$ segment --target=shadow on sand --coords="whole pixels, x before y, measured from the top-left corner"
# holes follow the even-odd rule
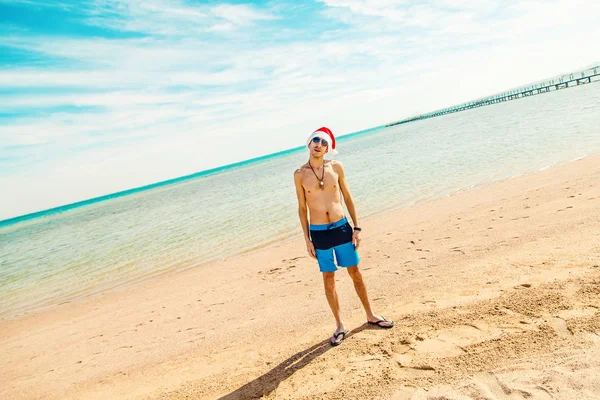
[[[275,367],[271,370],[252,381],[232,392],[219,398],[219,400],[227,400],[250,399],[260,398],[274,391],[279,385],[293,374],[307,365],[312,361],[332,348],[328,339],[327,339],[307,349],[295,354]],[[346,336],[346,340],[353,335],[362,331],[370,328],[365,324],[349,332]]]

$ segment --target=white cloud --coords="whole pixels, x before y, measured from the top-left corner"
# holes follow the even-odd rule
[[[228,21],[235,25],[242,26],[250,25],[261,20],[269,20],[276,19],[276,17],[268,13],[260,12],[248,5],[238,4],[240,5],[224,4],[219,4],[209,9],[211,14],[217,17]]]
[[[371,0],[324,0],[323,3],[330,7],[341,8],[347,8],[351,13],[360,14],[368,16],[381,17],[397,22],[405,21],[406,12],[401,6],[407,5],[407,1],[393,1]]]
[[[189,36],[190,34],[214,31],[216,26],[227,26],[229,30],[250,26],[259,21],[275,19],[275,15],[257,10],[252,5],[239,4],[195,5],[193,6],[177,0],[157,0],[135,1],[120,0],[116,1],[96,0],[91,3],[88,11],[90,16],[87,20],[88,24],[129,32],[141,32],[158,35],[176,35]]]

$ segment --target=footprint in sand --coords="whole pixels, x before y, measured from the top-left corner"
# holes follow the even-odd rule
[[[441,358],[459,356],[465,353],[464,347],[483,341],[497,334],[494,329],[490,329],[486,324],[480,323],[475,323],[472,325],[458,325],[445,329],[428,332],[426,335],[418,335],[415,342],[409,346],[417,353],[435,358]],[[399,348],[394,350],[401,350]]]
[[[415,350],[420,353],[427,354],[437,358],[451,357],[458,356],[464,353],[463,349],[453,343],[442,340],[438,338],[430,338],[418,342],[415,346]]]
[[[94,336],[93,336],[89,338],[89,340],[99,337],[103,337],[103,334],[99,334]]]
[[[348,362],[351,370],[356,368],[363,369],[372,365],[376,365],[381,363],[383,359],[382,356],[376,356],[370,355],[366,356],[349,358]]]
[[[561,318],[552,318],[547,321],[549,326],[553,328],[557,335],[563,338],[567,338],[571,336],[572,336],[572,334],[568,328],[566,322]]]
[[[296,257],[288,259],[284,259],[281,261],[286,262],[290,262],[298,260],[304,258],[308,257],[306,256],[299,256],[297,257]]]
[[[492,373],[487,372],[483,372],[475,375],[473,379],[478,385],[481,390],[486,397],[494,399],[503,400],[509,400],[517,398],[524,398],[521,396],[515,397],[510,394],[517,394],[515,393],[510,393],[513,392],[500,382],[496,375]]]
[[[398,371],[401,377],[412,377],[419,378],[435,374],[435,368],[427,363],[416,360],[413,354],[408,353],[406,354],[393,354],[392,358],[395,363],[399,368]]]
[[[413,359],[413,355],[404,353],[402,354],[396,353],[398,354],[394,354],[393,359],[399,366],[404,367],[410,367]]]

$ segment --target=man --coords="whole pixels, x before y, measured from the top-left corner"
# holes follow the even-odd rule
[[[328,128],[322,127],[311,134],[307,142],[310,155],[309,161],[294,172],[294,178],[299,206],[299,215],[309,255],[317,260],[323,278],[326,297],[335,319],[337,326],[330,340],[331,345],[336,346],[340,344],[348,333],[340,317],[340,309],[335,284],[335,272],[337,268],[334,262],[334,252],[338,267],[346,268],[353,281],[355,289],[365,310],[368,323],[386,329],[394,326],[394,322],[373,313],[362,276],[358,268],[359,258],[357,251],[361,241],[356,210],[346,181],[344,169],[340,161],[324,160],[324,155],[331,151],[335,156],[335,137]],[[342,202],[342,196],[354,225],[353,229],[346,219]]]

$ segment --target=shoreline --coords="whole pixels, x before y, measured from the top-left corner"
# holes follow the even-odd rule
[[[95,285],[77,296],[70,295],[60,296],[44,301],[43,305],[26,306],[0,311],[0,318],[5,321],[25,315],[31,315],[54,307],[73,302],[84,302],[112,292],[119,292],[129,290],[144,284],[149,281],[160,278],[165,275],[181,273],[190,270],[206,267],[214,263],[219,262],[271,248],[278,245],[294,242],[297,232],[277,238],[265,243],[260,243],[241,251],[218,256],[200,263],[181,268],[166,270],[150,275],[131,277],[125,282],[116,281],[99,286]],[[521,174],[481,183],[476,183],[467,188],[459,188],[449,193],[433,194],[408,204],[394,206],[386,208],[374,213],[361,217],[361,219],[366,220],[402,210],[424,205],[437,200],[465,193],[499,183],[535,173],[595,156],[597,154],[590,154],[568,161],[559,162],[534,170],[526,171]],[[135,188],[135,193],[140,192]],[[192,174],[187,179],[191,176],[198,174]]]
[[[528,375],[532,382],[548,373],[546,352],[555,357],[560,348],[587,348],[592,354],[600,354],[600,299],[587,294],[598,290],[600,253],[597,248],[600,194],[600,155],[595,155],[435,199],[422,204],[362,218],[364,231],[360,265],[376,312],[398,321],[391,331],[367,330],[360,304],[344,271],[336,275],[344,318],[351,334],[338,349],[325,346],[334,325],[323,294],[321,279],[314,262],[306,256],[301,237],[188,270],[167,272],[138,286],[0,321],[0,350],[6,355],[4,372],[0,372],[0,397],[65,399],[76,398],[229,398],[350,398],[409,398],[419,391],[467,396],[478,386],[496,387],[477,374],[491,374],[517,394],[524,386],[501,373],[523,374],[514,363],[530,362]],[[581,379],[576,383],[592,393],[597,380]],[[461,315],[473,315],[475,328],[470,328]],[[585,367],[597,374],[600,365],[588,361]],[[561,388],[569,382],[556,381]]]

